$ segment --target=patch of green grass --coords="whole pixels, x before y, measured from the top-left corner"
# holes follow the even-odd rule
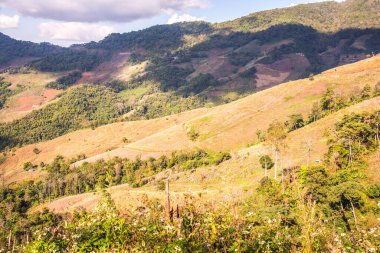
[[[288,96],[284,98],[284,101],[287,102],[295,98],[293,97],[295,96]]]
[[[119,95],[123,100],[127,100],[132,97],[140,97],[148,93],[151,89],[150,87],[138,87],[136,88],[123,90],[123,91],[119,93]]]

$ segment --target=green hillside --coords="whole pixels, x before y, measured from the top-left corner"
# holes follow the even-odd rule
[[[368,28],[380,28],[379,16],[380,6],[378,0],[347,0],[340,3],[329,1],[320,3],[302,4],[289,8],[264,11],[251,14],[233,21],[217,24],[217,27],[224,28],[231,28],[235,30],[248,32],[263,30],[276,25],[287,23],[294,23],[312,27],[321,32],[336,32],[344,29],[355,28],[365,29]]]

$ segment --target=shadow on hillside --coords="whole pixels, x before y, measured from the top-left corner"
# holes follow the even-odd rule
[[[342,55],[348,59],[346,63],[357,61],[355,55],[367,55],[380,52],[380,29],[348,29],[342,30],[336,33],[321,33],[311,27],[298,24],[284,24],[273,26],[266,30],[257,32],[237,32],[227,29],[220,29],[211,34],[209,30],[207,30],[208,39],[192,47],[169,53],[167,52],[160,55],[155,55],[152,60],[154,64],[148,69],[149,73],[145,78],[161,84],[161,91],[173,90],[182,95],[187,95],[190,93],[199,93],[211,86],[219,85],[212,76],[204,76],[194,84],[188,81],[187,76],[195,70],[190,67],[178,67],[178,65],[188,66],[192,65],[194,61],[204,61],[209,55],[210,51],[217,50],[229,49],[232,53],[225,55],[230,61],[234,60],[237,64],[241,63],[242,68],[247,62],[247,54],[252,56],[249,60],[260,59],[259,63],[270,65],[289,54],[299,54],[303,55],[307,58],[311,65],[303,75],[305,77],[311,73],[316,74],[342,64]],[[237,49],[241,48],[253,42],[260,48],[279,42],[290,39],[292,43],[285,44],[270,50],[262,50],[259,52],[253,52],[235,53]],[[177,41],[174,45],[179,46],[183,44]],[[179,40],[182,36],[177,36],[175,40]]]

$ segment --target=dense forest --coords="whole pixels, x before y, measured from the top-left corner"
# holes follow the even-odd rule
[[[79,71],[74,71],[70,73],[57,79],[57,80],[46,85],[47,88],[56,89],[66,89],[77,82],[82,77],[82,73]]]
[[[42,43],[38,44],[30,42],[20,41],[15,40],[4,34],[0,32],[0,66],[10,61],[19,57],[44,57],[50,54],[55,53],[59,53],[64,51],[64,49],[60,47],[52,45],[48,43]]]
[[[121,99],[113,92],[105,87],[97,86],[84,86],[70,90],[65,93],[59,98],[57,102],[50,104],[39,110],[34,111],[23,118],[6,124],[0,124],[0,149],[7,147],[14,147],[18,145],[29,144],[52,139],[74,130],[85,127],[93,127],[110,122],[127,111]]]

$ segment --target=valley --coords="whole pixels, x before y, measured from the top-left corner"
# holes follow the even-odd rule
[[[0,252],[332,252],[378,252],[380,248],[380,6],[379,0],[345,0],[302,4],[252,13],[237,19],[216,23],[197,21],[160,25],[125,33],[112,33],[97,42],[78,43],[67,47],[16,40],[0,32]]]

